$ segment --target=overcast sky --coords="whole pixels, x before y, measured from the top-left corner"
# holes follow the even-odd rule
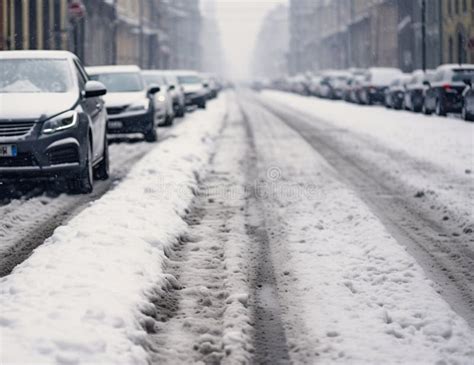
[[[249,65],[255,42],[262,20],[266,13],[278,4],[287,3],[287,0],[203,0],[203,2],[214,1],[216,14],[220,26],[222,39],[229,70],[232,76],[238,78],[243,78],[249,75]]]

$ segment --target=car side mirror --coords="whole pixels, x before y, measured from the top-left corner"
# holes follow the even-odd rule
[[[148,92],[149,95],[153,95],[161,91],[161,90],[160,86],[156,85],[153,85],[149,87]]]
[[[98,81],[93,81],[91,80],[86,83],[84,88],[84,92],[83,94],[85,98],[97,97],[105,95],[107,92],[105,85]]]
[[[175,86],[174,85],[170,85],[168,89],[170,91],[171,91],[175,90]]]
[[[428,86],[426,87],[431,87],[431,85],[429,81],[423,81],[423,85]]]

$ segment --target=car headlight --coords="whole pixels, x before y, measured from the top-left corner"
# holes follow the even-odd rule
[[[159,95],[157,98],[158,101],[160,102],[164,102],[166,101],[166,97],[163,95]]]
[[[71,128],[77,125],[78,115],[76,111],[68,111],[48,120],[43,124],[42,131],[43,134],[51,134],[63,130]]]
[[[143,99],[130,105],[126,110],[126,112],[138,112],[147,111],[149,108],[150,104],[150,100],[148,99]]]

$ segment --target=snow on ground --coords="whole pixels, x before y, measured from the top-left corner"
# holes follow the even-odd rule
[[[251,308],[249,308],[250,284],[248,276],[251,259],[249,251],[251,244],[246,232],[245,160],[246,156],[245,145],[237,142],[246,137],[241,122],[237,104],[233,102],[229,107],[228,118],[221,136],[216,143],[216,152],[205,178],[201,183],[190,214],[185,218],[190,226],[183,243],[172,251],[167,272],[176,277],[180,290],[172,294],[175,298],[164,297],[159,299],[161,303],[180,301],[172,306],[177,309],[167,318],[155,323],[156,333],[150,336],[150,343],[155,352],[152,357],[153,363],[162,364],[244,364],[249,363],[252,349]]]
[[[332,131],[334,137],[349,151],[361,157],[366,163],[385,173],[387,181],[404,187],[407,194],[418,197],[418,203],[431,216],[433,221],[449,227],[454,236],[470,235],[474,229],[474,124],[465,122],[459,119],[428,116],[402,111],[388,110],[382,107],[370,107],[306,97],[278,92],[268,91],[261,94],[263,99],[296,110],[324,122],[327,129]],[[474,241],[467,238],[464,244],[474,254]]]
[[[403,151],[419,159],[424,160],[439,166],[456,175],[464,175],[466,170],[471,170],[474,174],[474,125],[457,118],[446,118],[434,116],[426,116],[409,112],[392,110],[379,106],[362,106],[339,101],[333,101],[273,91],[266,91],[261,94],[266,98],[283,103],[291,107],[301,110],[339,127],[371,136],[394,149]]]
[[[0,224],[0,257],[6,254],[12,246],[16,244],[18,240],[27,235],[32,231],[42,226],[49,219],[60,213],[62,209],[72,210],[85,197],[81,196],[75,196],[64,194],[57,196],[51,196],[51,194],[43,193],[42,195],[27,199],[22,198],[13,200],[7,204],[0,207],[0,215],[2,218]],[[109,145],[110,153],[110,171],[111,179],[122,178],[130,166],[131,162],[151,149],[151,145],[147,143],[122,143]]]
[[[141,345],[146,334],[141,325],[142,318],[141,311],[146,312],[150,304],[147,298],[154,288],[166,285],[167,278],[163,273],[164,249],[171,246],[188,227],[183,219],[193,198],[198,179],[213,150],[213,139],[218,133],[226,110],[226,101],[222,98],[209,104],[209,111],[193,113],[173,131],[173,137],[161,143],[137,164],[122,183],[73,219],[66,225],[58,228],[53,235],[10,275],[0,280],[0,303],[1,359],[4,364],[22,363],[65,364],[147,364],[147,354]]]
[[[472,364],[474,357],[474,332],[461,317],[454,312],[436,291],[418,264],[396,241],[352,190],[340,181],[340,177],[315,150],[290,128],[260,107],[255,106],[246,110],[251,117],[260,162],[261,180],[266,182],[261,188],[266,205],[267,226],[272,228],[272,248],[291,356],[296,363],[357,364]],[[271,96],[283,100],[281,95]]]

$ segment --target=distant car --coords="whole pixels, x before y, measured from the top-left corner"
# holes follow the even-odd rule
[[[403,74],[397,78],[391,83],[389,87],[385,92],[385,106],[388,108],[392,108],[398,110],[404,109],[404,101],[406,88],[406,83],[411,79],[411,75],[407,74]]]
[[[355,76],[352,82],[350,90],[350,101],[357,104],[363,104],[362,99],[361,92],[364,84],[365,76],[361,75],[357,75],[359,76]]]
[[[159,71],[151,70],[145,70],[141,72],[148,87],[156,86],[157,84],[160,88],[160,91],[156,93],[154,98],[155,114],[155,118],[159,126],[171,126],[173,123],[175,117],[175,113],[173,105],[173,98],[171,94],[171,90],[175,87],[167,85],[167,81],[164,77]]]
[[[418,113],[423,110],[424,98],[427,87],[423,82],[430,82],[434,73],[434,70],[428,70],[425,72],[421,70],[415,70],[412,74],[411,78],[406,85],[405,92],[404,100],[405,104],[405,109],[411,111]]]
[[[203,77],[204,83],[208,85],[208,87],[210,95],[210,99],[213,99],[217,97],[221,89],[220,85],[217,78],[214,75],[210,74],[203,74]]]
[[[320,82],[323,87],[322,96],[326,98],[333,99],[342,99],[344,91],[347,81],[351,76],[350,72],[344,71],[328,71],[323,74],[321,82]]]
[[[365,77],[364,82],[361,88],[360,93],[361,104],[371,105],[377,103],[385,103],[385,92],[389,86],[394,80],[402,75],[402,71],[398,69],[394,68],[380,68],[377,67],[373,68],[369,68]]]
[[[474,121],[474,91],[472,81],[474,77],[473,78],[464,80],[466,87],[463,93],[463,105],[461,114],[464,120],[469,121]]]
[[[132,134],[139,133],[143,134],[147,142],[153,142],[157,140],[157,135],[156,128],[161,118],[157,115],[154,103],[154,95],[160,91],[160,87],[156,85],[148,88],[141,74],[141,69],[137,66],[99,66],[97,67],[88,67],[87,71],[92,79],[102,82],[107,88],[108,92],[105,98],[107,111],[109,118],[107,131],[111,134]]]
[[[180,117],[181,118],[185,116],[186,110],[186,102],[185,98],[184,89],[182,85],[180,84],[178,79],[176,75],[170,71],[160,70],[160,72],[166,80],[169,88],[169,91],[172,97],[173,101],[173,106],[175,113],[176,117]]]
[[[429,115],[434,112],[439,116],[445,116],[449,113],[461,113],[463,106],[463,93],[466,87],[464,80],[470,80],[474,74],[474,65],[469,64],[457,65],[448,65],[439,66],[436,70],[432,82],[425,82],[427,89],[425,95],[424,105],[423,109],[424,113]]]
[[[106,132],[107,116],[101,96],[106,94],[106,88],[102,83],[90,80],[79,59],[71,53],[64,51],[1,51],[0,59],[0,180],[5,181],[11,179],[17,180],[32,178],[37,179],[64,179],[70,191],[76,193],[89,193],[93,191],[93,178],[104,180],[109,177],[109,158]]]
[[[181,70],[173,71],[184,90],[185,98],[187,106],[197,106],[198,108],[205,109],[207,104],[208,91],[206,85],[204,81],[201,77],[198,72],[194,71]]]

